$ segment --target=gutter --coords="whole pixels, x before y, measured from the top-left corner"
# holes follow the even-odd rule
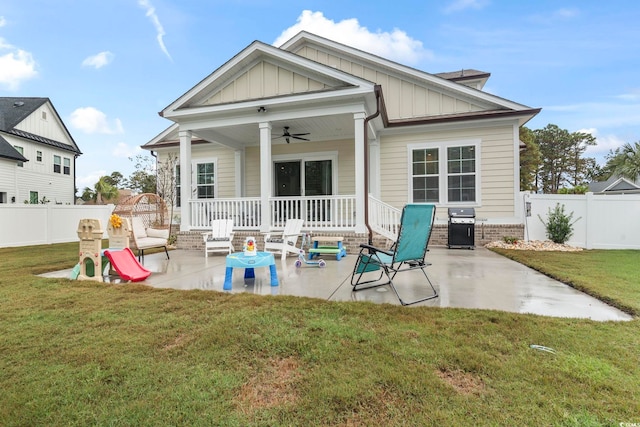
[[[365,224],[368,231],[368,244],[372,245],[373,232],[369,223],[369,160],[368,137],[368,123],[380,115],[380,103],[382,90],[381,85],[376,84],[374,88],[376,99],[376,112],[365,118],[364,123],[364,171],[365,169],[364,178],[364,193],[365,197],[364,204],[364,214]]]

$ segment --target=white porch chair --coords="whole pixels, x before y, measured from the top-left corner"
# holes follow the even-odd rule
[[[205,257],[208,257],[209,252],[225,252],[229,254],[233,252],[234,248],[232,243],[233,237],[233,231],[234,223],[233,219],[220,219],[211,221],[211,232],[203,233],[203,237],[205,245]]]
[[[264,250],[267,251],[281,252],[281,259],[285,259],[288,253],[299,254],[300,249],[297,245],[298,239],[301,235],[301,231],[304,221],[303,219],[290,219],[292,218],[286,220],[285,227],[283,232],[274,232],[265,235],[265,241]]]

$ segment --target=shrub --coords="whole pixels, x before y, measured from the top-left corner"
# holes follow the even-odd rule
[[[572,222],[573,212],[568,215],[564,212],[565,206],[558,203],[553,210],[549,207],[548,214],[548,219],[546,223],[539,214],[538,216],[546,228],[547,237],[555,243],[563,244],[570,238],[573,233],[573,225],[579,218]]]
[[[517,237],[513,236],[504,236],[503,239],[504,242],[508,244],[517,244],[519,240]]]

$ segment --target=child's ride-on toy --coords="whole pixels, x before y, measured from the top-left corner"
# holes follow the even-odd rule
[[[303,263],[307,265],[316,265],[321,268],[323,268],[326,266],[326,262],[322,259],[315,261],[307,260],[305,256],[305,249],[304,251],[305,243],[308,247],[310,240],[310,235],[304,232],[301,244],[301,248],[299,252],[298,258],[295,262],[295,267],[298,268],[302,267]]]

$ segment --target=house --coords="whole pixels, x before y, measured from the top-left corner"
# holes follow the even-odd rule
[[[400,209],[407,203],[431,202],[437,205],[438,240],[446,230],[447,207],[474,207],[485,234],[523,235],[519,213],[519,128],[540,111],[481,90],[490,74],[475,70],[430,74],[303,31],[278,48],[256,40],[158,113],[174,123],[142,147],[155,153],[161,163],[170,156],[177,157],[176,182],[179,195],[176,204],[181,217],[179,241],[206,228],[215,217],[234,217],[237,230],[260,231],[282,228],[287,217],[304,217],[307,231],[344,234],[358,242],[374,234],[395,238]]]
[[[588,191],[597,194],[640,194],[640,181],[633,181],[623,177],[617,176],[613,176],[604,181],[596,181],[589,183],[589,187]]]
[[[81,153],[79,149],[51,102],[48,98],[22,97],[0,97],[0,203],[41,203],[74,204],[75,192],[75,160]]]

